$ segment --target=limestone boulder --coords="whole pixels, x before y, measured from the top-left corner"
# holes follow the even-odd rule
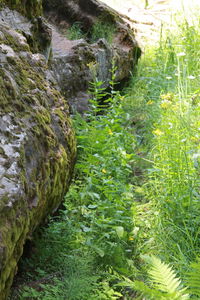
[[[48,71],[45,57],[40,54],[31,52],[26,38],[1,20],[0,25],[0,300],[7,299],[10,286],[17,269],[17,263],[23,251],[23,247],[27,238],[31,238],[31,234],[35,229],[47,216],[58,208],[68,188],[73,168],[76,150],[74,134],[69,115],[69,109],[66,101],[57,90],[51,75]]]

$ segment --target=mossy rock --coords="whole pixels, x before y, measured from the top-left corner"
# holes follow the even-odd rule
[[[45,77],[48,71],[44,57],[40,54],[32,54],[24,37],[20,34],[7,26],[0,25],[0,138],[1,142],[0,155],[0,300],[6,300],[12,281],[17,269],[17,263],[23,251],[23,246],[27,238],[31,238],[32,233],[45,218],[59,207],[68,188],[72,174],[76,151],[76,145],[67,102]]]
[[[77,110],[82,113],[89,108],[88,101],[88,97],[89,81],[93,80],[94,76],[103,83],[102,87],[106,89],[110,89],[110,82],[115,78],[115,82],[122,87],[127,82],[131,75],[135,70],[138,60],[141,54],[141,50],[136,40],[133,32],[120,16],[118,12],[109,7],[100,1],[94,0],[43,0],[44,15],[49,16],[54,20],[52,39],[52,58],[50,66],[59,85],[62,91],[68,98],[73,111]],[[68,40],[69,36],[62,36],[59,34],[63,32],[66,28],[71,29],[78,29],[83,35],[82,39],[78,39],[71,41],[71,46],[63,47],[67,42],[63,44],[63,39]],[[77,27],[73,28],[73,25],[69,28],[69,24],[75,24]],[[115,68],[115,77],[113,74]]]
[[[30,18],[36,17],[42,15],[42,0],[0,0],[0,6],[6,5],[10,7],[11,9],[15,9],[27,17]]]

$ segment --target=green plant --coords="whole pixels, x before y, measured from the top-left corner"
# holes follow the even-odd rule
[[[198,84],[199,65],[195,53],[199,53],[199,31],[198,26],[184,22],[173,29],[175,34],[168,31],[166,37],[163,30],[159,46],[154,49],[147,49],[140,63],[137,76],[133,78],[133,82],[126,91],[128,95],[127,111],[131,114],[136,138],[137,164],[142,170],[139,174],[137,183],[133,195],[141,200],[136,206],[135,225],[137,229],[137,253],[153,253],[160,256],[168,263],[173,263],[181,275],[183,275],[189,264],[199,253],[199,208],[199,152],[199,88]]]
[[[90,41],[93,43],[97,41],[98,39],[102,38],[106,39],[106,41],[110,44],[112,43],[116,30],[114,24],[109,24],[109,23],[105,21],[100,19],[100,20],[93,24],[90,34]]]
[[[196,262],[192,262],[190,265],[190,270],[191,271],[187,272],[186,282],[189,288],[188,288],[190,293],[195,296],[199,298],[200,298],[200,258],[198,257]]]
[[[128,286],[137,291],[145,297],[145,299],[150,299],[155,300],[159,299],[182,300],[190,299],[191,297],[194,299],[199,299],[200,295],[200,259],[190,265],[190,272],[185,273],[185,279],[187,283],[188,287],[183,287],[183,283],[171,266],[162,262],[160,259],[154,256],[146,256],[148,257],[143,257],[149,266],[147,273],[148,273],[148,282],[147,284],[141,281],[132,281],[125,279],[122,285]]]
[[[97,254],[98,261],[106,265],[111,266],[125,272],[128,267],[128,260],[132,247],[133,242],[129,239],[133,226],[132,195],[131,186],[128,182],[131,171],[131,163],[135,157],[131,154],[134,143],[134,137],[129,132],[125,126],[127,122],[126,117],[123,113],[121,104],[122,98],[119,94],[107,99],[109,103],[109,110],[106,114],[98,115],[99,110],[103,108],[98,104],[99,98],[98,90],[102,94],[99,84],[94,82],[93,89],[93,98],[92,102],[93,110],[87,117],[87,121],[78,115],[74,121],[77,129],[77,134],[79,154],[79,159],[77,163],[77,172],[76,176],[83,183],[73,184],[71,190],[66,197],[66,208],[72,207],[72,212],[69,217],[74,219],[77,226],[83,231],[82,236],[82,242],[93,251]],[[76,203],[77,208],[74,215],[74,212],[72,203]]]
[[[73,40],[83,39],[86,38],[87,34],[82,30],[82,24],[79,22],[74,22],[70,28],[68,29],[66,34],[68,39]]]
[[[164,264],[161,260],[156,257],[152,256],[153,257],[148,257],[148,261],[150,265],[150,268],[148,272],[150,283],[150,288],[142,282],[136,281],[134,284],[135,289],[139,291],[144,295],[151,299],[157,299],[184,300],[189,299],[186,288],[183,288],[181,281],[173,270],[169,265]]]

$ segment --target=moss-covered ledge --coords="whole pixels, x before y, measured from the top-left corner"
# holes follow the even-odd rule
[[[42,14],[42,0],[0,0],[0,9],[4,5],[8,6],[12,9],[14,9],[18,11],[25,16],[29,18],[41,16]]]

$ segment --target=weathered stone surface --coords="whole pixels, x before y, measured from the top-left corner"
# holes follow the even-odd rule
[[[0,0],[0,8],[6,5],[7,6],[8,6],[12,9],[16,9],[21,13],[27,17],[31,18],[42,15],[42,0]]]
[[[93,77],[92,70],[96,69],[96,76],[98,80],[104,82],[103,86],[107,88],[111,79],[111,70],[113,61],[116,67],[115,81],[118,82],[126,81],[134,70],[134,68],[141,53],[132,31],[127,27],[125,23],[116,12],[101,2],[94,0],[44,0],[46,14],[53,22],[55,26],[51,26],[53,31],[52,40],[52,47],[53,57],[51,62],[51,66],[61,90],[68,99],[73,110],[84,110],[88,108],[87,101],[87,93],[89,86],[89,82]],[[74,21],[78,21],[83,30],[86,34],[84,39],[73,41],[69,41],[63,33]],[[106,25],[108,30],[113,29],[113,36],[111,45],[104,37],[93,43],[93,28],[97,23]],[[84,98],[79,96],[85,94]]]
[[[36,53],[39,52],[45,55],[47,62],[49,58],[51,53],[51,47],[52,33],[51,29],[46,22],[44,18],[40,16],[36,18],[32,19],[32,21],[30,21],[27,17],[23,16],[18,12],[14,10],[9,9],[8,7],[4,7],[4,8],[0,10],[0,23],[6,24],[10,27],[23,35],[28,43],[32,52]]]
[[[49,213],[57,209],[67,190],[73,168],[75,156],[75,143],[66,101],[45,77],[47,73],[50,80],[51,76],[47,69],[45,56],[31,53],[25,37],[1,21],[0,26],[0,300],[7,299],[9,289],[16,271],[17,263],[23,251],[24,242],[31,235],[34,230]]]

